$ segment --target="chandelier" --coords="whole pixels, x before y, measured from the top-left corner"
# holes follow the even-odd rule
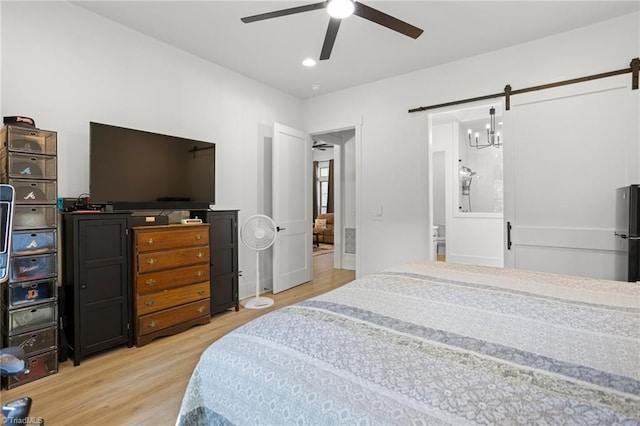
[[[468,139],[470,147],[473,147],[479,149],[483,149],[492,146],[496,148],[502,147],[501,135],[499,131],[496,131],[495,114],[495,108],[491,107],[489,112],[490,114],[490,123],[486,124],[486,129],[487,139],[485,144],[480,141],[480,135],[477,131],[472,137],[472,131],[470,128],[468,131]]]

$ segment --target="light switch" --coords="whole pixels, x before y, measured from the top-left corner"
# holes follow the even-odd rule
[[[382,220],[383,218],[383,206],[381,205],[379,206],[378,206],[373,210],[372,219],[377,220]]]

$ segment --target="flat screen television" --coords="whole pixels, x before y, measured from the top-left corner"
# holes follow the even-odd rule
[[[92,204],[112,204],[114,211],[157,210],[183,210],[206,209],[215,202],[215,144],[207,142],[160,134],[93,122],[90,122],[90,195]]]

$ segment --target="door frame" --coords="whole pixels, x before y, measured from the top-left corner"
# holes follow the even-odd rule
[[[355,130],[354,140],[355,144],[355,202],[356,210],[355,214],[356,228],[356,245],[355,266],[356,278],[361,277],[364,254],[364,248],[362,242],[362,161],[362,145],[361,141],[363,120],[359,117],[336,122],[325,123],[309,126],[306,131],[311,135],[334,133],[351,129]],[[339,182],[335,197],[335,211],[341,212],[334,217],[334,247],[339,244],[339,250],[334,250],[334,268],[342,268],[342,253],[344,249],[344,245],[342,237],[344,231],[343,216],[342,189],[343,177],[340,171],[335,182]],[[340,152],[341,157],[340,162],[343,157]]]
[[[503,266],[504,239],[503,232],[506,217],[504,213],[479,212],[475,213],[459,213],[457,209],[458,202],[455,198],[458,194],[458,169],[453,164],[457,164],[456,159],[459,155],[459,148],[457,144],[445,151],[445,208],[447,220],[446,233],[447,237],[446,250],[447,261],[499,267]],[[492,257],[486,257],[470,256],[466,254],[455,253],[451,251],[452,246],[450,243],[457,227],[450,220],[455,221],[458,225],[464,221],[488,221],[502,242],[499,253]],[[477,110],[501,104],[504,118],[504,101],[498,97],[492,100],[486,100],[471,102],[434,109],[428,112],[426,117],[428,153],[427,157],[428,179],[428,231],[427,240],[429,244],[429,258],[433,258],[433,210],[434,206],[433,193],[433,154],[440,151],[433,148],[433,128],[442,123],[434,123],[434,116],[451,115],[467,110]],[[474,237],[467,237],[467,240],[473,241]],[[499,226],[494,222],[501,221]],[[503,155],[503,165],[506,160]],[[503,183],[506,177],[503,173]],[[494,244],[499,244],[497,239]]]

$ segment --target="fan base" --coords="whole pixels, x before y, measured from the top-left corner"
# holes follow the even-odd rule
[[[274,304],[274,302],[272,299],[264,297],[253,297],[241,303],[247,309],[261,309],[266,308]]]

